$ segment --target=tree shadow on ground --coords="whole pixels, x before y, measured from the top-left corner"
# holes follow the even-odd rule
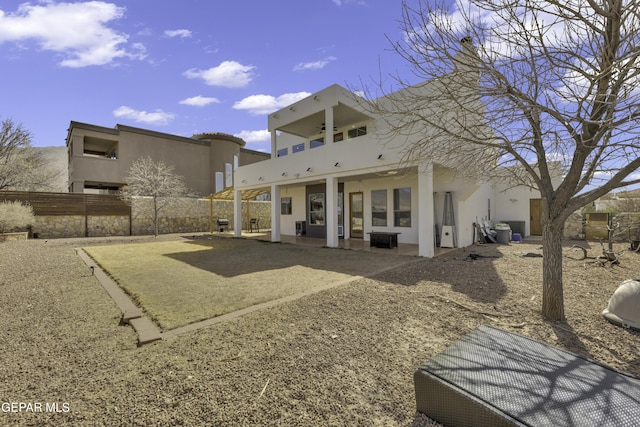
[[[381,281],[406,286],[415,286],[421,283],[430,282],[436,284],[448,285],[452,291],[465,295],[477,302],[486,303],[496,303],[502,299],[507,292],[507,287],[493,265],[493,261],[503,256],[499,250],[499,245],[488,244],[453,250],[435,258],[422,260],[403,267],[378,274],[374,278]]]
[[[356,276],[366,276],[381,270],[410,262],[412,258],[395,254],[383,255],[362,251],[332,248],[324,248],[248,239],[207,236],[189,238],[188,243],[204,247],[201,251],[189,251],[165,254],[169,258],[180,261],[192,266],[225,277],[233,277],[275,270],[281,270],[296,266]],[[303,276],[298,280],[304,280]]]

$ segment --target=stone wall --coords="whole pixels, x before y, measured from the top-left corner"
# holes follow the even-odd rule
[[[233,210],[234,202],[229,200],[214,200],[212,204],[209,199],[181,199],[176,203],[162,209],[159,213],[159,234],[190,232],[198,232],[217,231],[216,220],[225,219],[229,221],[228,230],[235,230]],[[144,235],[153,234],[154,230],[153,217],[152,198],[138,198],[132,206],[132,229],[134,235]],[[249,218],[257,218],[262,228],[270,228],[271,202],[253,201],[248,202],[244,201],[242,205],[243,220],[242,229],[249,229]]]
[[[105,216],[59,215],[36,215],[36,220],[31,230],[32,236],[42,238],[97,237],[137,235],[150,235],[154,233],[152,198],[135,198],[132,204],[132,216]],[[162,209],[159,213],[159,234],[217,231],[216,219],[225,219],[229,221],[228,231],[234,230],[233,201],[221,200],[214,200],[212,204],[209,199],[181,199],[176,203]],[[242,228],[249,229],[249,218],[257,218],[261,229],[270,229],[271,203],[260,201],[242,202],[243,221]]]
[[[28,236],[28,232],[12,232],[10,233],[0,233],[0,242],[13,241],[27,240]]]
[[[86,217],[82,215],[71,215],[67,216],[57,215],[36,215],[35,222],[31,228],[32,237],[50,238],[86,237]]]

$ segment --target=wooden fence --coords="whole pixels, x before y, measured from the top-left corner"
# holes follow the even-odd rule
[[[115,195],[102,195],[92,194],[70,193],[30,192],[4,191],[0,191],[0,202],[7,201],[19,201],[28,203],[33,208],[35,216],[66,216],[70,215],[91,216],[131,216],[131,207],[125,203]]]

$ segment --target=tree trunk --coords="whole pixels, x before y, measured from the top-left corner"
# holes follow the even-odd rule
[[[565,320],[563,289],[563,280],[562,264],[563,260],[562,247],[562,241],[564,225],[564,221],[556,219],[555,220],[543,221],[543,288],[542,314],[547,320],[556,321]]]

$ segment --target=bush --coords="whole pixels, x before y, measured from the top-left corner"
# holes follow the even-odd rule
[[[7,201],[3,202],[0,202],[0,233],[19,231],[26,231],[27,227],[35,222],[35,216],[32,207],[29,205],[25,205],[18,201]]]

